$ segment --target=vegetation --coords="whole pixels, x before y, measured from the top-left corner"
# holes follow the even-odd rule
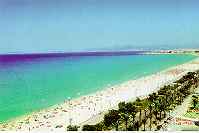
[[[198,87],[199,83],[199,71],[195,72],[190,72],[188,73],[180,79],[173,83],[169,85],[167,85],[163,87],[158,91],[149,95],[149,96],[143,99],[141,99],[137,98],[136,101],[132,102],[120,102],[118,105],[118,109],[116,110],[109,110],[107,114],[105,114],[104,119],[104,120],[99,123],[95,125],[84,125],[82,129],[84,131],[105,131],[110,130],[123,131],[154,130],[159,130],[162,128],[162,124],[165,123],[165,119],[169,119],[168,115],[176,106],[181,104],[186,97],[193,93],[196,87]],[[199,102],[195,100],[197,99],[193,100],[193,105],[195,108],[197,102]]]
[[[70,125],[67,127],[67,131],[78,131],[78,127],[79,128],[81,127],[74,125]]]
[[[96,125],[84,125],[82,129],[84,131],[96,131]]]
[[[199,115],[199,94],[194,94],[194,96],[193,94],[191,98],[192,98],[191,104],[189,108],[185,114],[183,115],[186,117],[191,118],[198,119]]]
[[[195,95],[193,95],[192,98],[192,103],[193,109],[198,109],[197,103],[198,105],[199,102],[199,97]]]
[[[104,125],[104,123],[100,122],[102,123],[98,123],[95,125],[85,125],[82,127],[82,131],[101,131],[106,128]]]

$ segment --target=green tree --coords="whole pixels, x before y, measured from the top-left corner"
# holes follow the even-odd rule
[[[139,127],[140,127],[139,121],[137,121],[137,123],[136,121],[134,125],[136,129],[138,131],[139,131]]]
[[[118,131],[119,122],[121,118],[121,117],[118,110],[108,110],[110,111],[106,114],[105,114],[104,118],[104,122],[105,126],[110,127],[110,126],[115,127],[116,131]]]
[[[80,127],[76,125],[71,125],[67,126],[67,131],[78,131],[78,127],[79,129]]]
[[[83,131],[96,131],[96,126],[94,125],[84,125],[82,128]]]
[[[133,121],[134,121],[136,113],[136,109],[135,105],[131,102],[126,103],[124,102],[120,102],[118,105],[121,118],[125,123],[125,127],[127,131],[128,126],[128,122],[131,117],[133,117]]]
[[[193,108],[195,109],[198,102],[198,97],[194,95],[192,97]]]
[[[101,123],[98,123],[95,125],[96,131],[102,131],[104,128],[104,122],[99,122]]]

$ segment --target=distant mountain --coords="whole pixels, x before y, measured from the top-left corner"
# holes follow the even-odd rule
[[[133,51],[143,51],[158,50],[164,50],[179,49],[189,49],[193,48],[194,49],[199,47],[195,47],[197,46],[193,44],[187,45],[183,47],[179,46],[175,44],[171,45],[172,44],[166,45],[168,44],[163,44],[161,45],[154,45],[140,46],[126,45],[122,45],[109,47],[98,49],[91,49],[88,51],[92,50],[90,51],[130,51],[128,50]]]
[[[90,49],[87,51],[130,51],[128,50],[133,51],[141,51],[156,50],[166,50],[171,49],[171,47],[166,45],[152,46],[154,45],[148,46],[150,45],[146,46],[140,46],[124,45],[119,45],[121,46],[117,46],[113,47],[115,46],[103,48],[97,49]]]

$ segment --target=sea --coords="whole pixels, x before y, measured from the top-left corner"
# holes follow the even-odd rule
[[[62,102],[67,99],[73,99],[85,95],[91,94],[111,86],[130,80],[136,79],[145,76],[150,75],[176,65],[182,64],[196,58],[194,55],[182,54],[177,54],[147,55],[140,52],[131,51],[127,52],[106,52],[68,53],[58,53],[36,54],[16,54],[0,55],[0,122],[5,122],[11,119],[31,113],[54,105]]]

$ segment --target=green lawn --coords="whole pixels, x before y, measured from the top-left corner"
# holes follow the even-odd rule
[[[188,112],[183,115],[186,117],[195,119],[199,118],[199,112]]]

